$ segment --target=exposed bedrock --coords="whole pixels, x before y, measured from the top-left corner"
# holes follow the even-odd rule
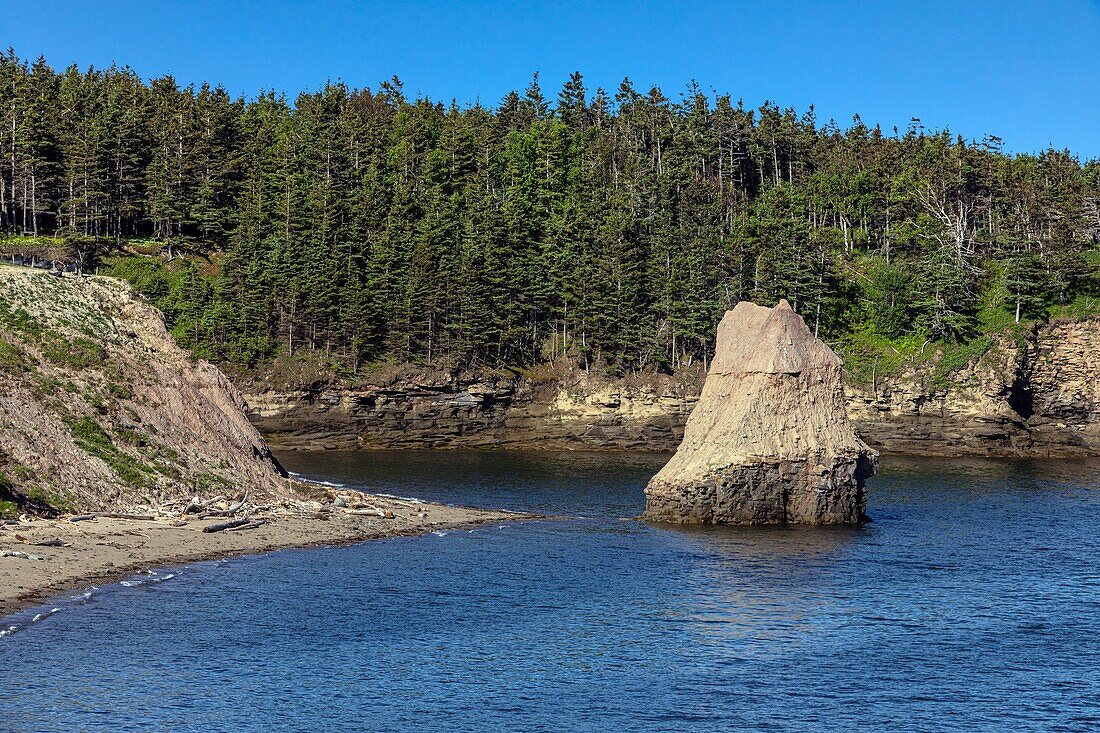
[[[848,413],[870,445],[889,452],[922,455],[988,455],[1012,457],[1076,457],[1100,455],[1100,319],[1057,321],[1036,327],[1020,339],[998,338],[984,353],[944,379],[933,360],[872,385],[850,385],[846,388]]]
[[[53,277],[42,271],[0,266],[0,498],[18,505],[20,512],[92,511],[155,504],[200,493],[232,495],[247,490],[254,499],[277,498],[291,493],[263,438],[246,418],[243,399],[224,374],[208,362],[194,359],[177,345],[165,327],[163,316],[121,281],[104,277]]]
[[[599,449],[672,450],[682,437],[686,420],[697,399],[698,388],[692,384],[626,384],[579,378],[545,381],[503,378],[466,382],[410,380],[351,388],[315,387],[291,391],[280,390],[250,391],[246,397],[252,422],[277,447],[290,450],[442,448]]]
[[[744,524],[840,524],[861,522],[866,504],[864,481],[874,473],[878,455],[858,438],[846,414],[842,384],[842,362],[828,346],[815,337],[784,300],[773,309],[742,302],[726,314],[718,328],[716,352],[696,407],[686,425],[685,436],[675,455],[647,485],[646,519],[685,523]]]
[[[610,380],[560,370],[542,379],[503,377],[469,380],[407,378],[351,387],[320,384],[293,389],[276,389],[256,382],[241,385],[253,422],[273,445],[283,449],[416,448],[638,449],[672,451],[680,444],[686,421],[697,401],[702,379],[653,376],[643,379]],[[997,339],[983,355],[947,374],[934,357],[896,374],[880,375],[864,384],[846,380],[846,408],[858,435],[872,447],[886,453],[927,455],[1084,456],[1100,453],[1100,319],[1045,323],[1020,339]]]

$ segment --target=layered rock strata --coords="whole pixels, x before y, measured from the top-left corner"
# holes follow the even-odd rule
[[[290,489],[263,438],[247,420],[241,396],[225,375],[212,364],[191,357],[175,343],[165,327],[163,316],[121,281],[103,277],[60,277],[21,268],[0,268],[0,509],[50,512],[100,510],[141,504],[151,505],[177,497],[235,495],[247,490],[255,501],[289,495]]]
[[[523,377],[465,380],[411,378],[354,386],[316,384],[293,389],[277,389],[258,383],[242,384],[252,421],[274,446],[293,450],[376,448],[418,448],[627,449],[674,451],[683,438],[684,426],[697,401],[702,380],[653,374],[644,379],[609,380],[563,371],[541,381]],[[950,456],[1077,457],[1100,454],[1100,318],[1045,323],[1020,336],[994,339],[988,351],[947,373],[934,355],[900,372],[845,386],[846,408],[858,435],[872,447],[887,453]]]
[[[878,455],[857,437],[845,410],[841,359],[812,333],[784,300],[772,309],[742,301],[719,324],[716,351],[698,403],[687,422],[684,438],[675,455],[647,486],[646,519],[684,523],[733,524],[831,524],[858,523],[863,519],[866,502],[863,481],[874,473]]]
[[[699,395],[695,385],[633,385],[581,382],[570,384],[511,379],[459,383],[425,380],[350,388],[312,387],[290,391],[272,390],[247,392],[250,419],[272,444],[286,450],[448,448],[494,448],[566,450],[673,450],[682,437],[685,423]]]

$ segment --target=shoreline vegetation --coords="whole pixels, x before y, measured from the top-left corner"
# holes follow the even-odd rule
[[[263,524],[240,531],[209,531],[225,519],[214,517],[185,521],[170,518],[128,519],[102,516],[84,520],[29,518],[25,521],[10,520],[0,523],[0,618],[43,603],[63,593],[102,583],[113,583],[144,570],[236,556],[260,554],[277,550],[350,545],[369,540],[423,534],[434,531],[469,528],[487,523],[540,518],[533,514],[455,506],[348,491],[328,491],[327,503],[311,502],[308,511],[263,519]],[[369,504],[369,510],[350,508]]]

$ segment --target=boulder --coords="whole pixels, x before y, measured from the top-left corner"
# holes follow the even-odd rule
[[[856,524],[865,519],[865,480],[875,473],[878,455],[858,438],[846,414],[842,382],[842,360],[825,344],[813,335],[784,299],[772,309],[744,301],[726,313],[718,328],[716,352],[697,404],[686,425],[684,437],[675,455],[647,485],[645,519],[682,523],[719,524]]]

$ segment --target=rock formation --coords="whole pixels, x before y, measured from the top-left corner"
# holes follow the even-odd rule
[[[416,375],[395,378],[372,376],[355,385],[318,380],[277,386],[261,379],[240,382],[252,420],[272,445],[287,450],[386,448],[618,449],[672,451],[682,442],[686,420],[697,403],[703,379],[688,369],[676,375],[648,374],[617,379],[561,368],[533,377],[485,375],[449,379]],[[987,351],[975,353],[968,361],[945,371],[938,345],[930,344],[917,362],[864,380],[846,379],[847,415],[858,433],[871,447],[893,454],[950,456],[1075,457],[1100,455],[1100,381],[1094,377],[1100,358],[1100,317],[1041,323],[1023,333],[993,337]]]
[[[232,495],[247,490],[255,500],[289,495],[290,490],[261,435],[248,423],[239,393],[215,366],[192,357],[173,342],[159,311],[142,301],[126,284],[108,277],[56,277],[22,268],[0,267],[0,510],[57,512],[103,510],[193,496]]]
[[[671,461],[648,483],[646,519],[684,523],[747,524],[828,524],[857,523],[863,519],[866,502],[863,481],[874,473],[878,455],[857,437],[846,413],[842,385],[842,362],[832,350],[814,336],[785,300],[772,309],[742,302],[726,314],[718,328],[716,352],[698,403],[687,422],[683,441]]]

